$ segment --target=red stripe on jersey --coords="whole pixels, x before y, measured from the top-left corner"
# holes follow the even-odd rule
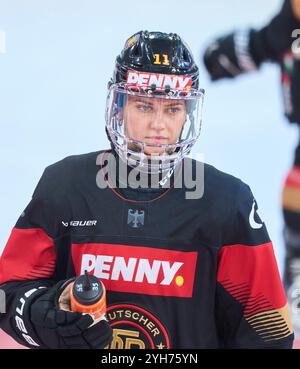
[[[284,187],[291,187],[300,189],[300,167],[298,166],[294,166],[289,172],[286,178],[285,182]]]
[[[244,315],[249,316],[266,310],[282,308],[286,303],[286,299],[279,273],[272,243],[271,242],[256,246],[236,245],[224,246],[219,253],[219,259],[217,279],[229,293],[245,307]]]
[[[17,280],[31,280],[51,277],[55,269],[56,254],[54,249],[53,240],[47,235],[43,229],[36,228],[26,229],[13,228],[11,234],[0,259],[0,283],[4,283],[8,281]]]

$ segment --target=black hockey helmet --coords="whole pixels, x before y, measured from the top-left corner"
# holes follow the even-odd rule
[[[145,72],[191,76],[192,80],[192,88],[198,89],[199,83],[199,71],[188,45],[175,33],[171,33],[140,31],[129,38],[126,42],[123,49],[116,59],[115,69],[112,83],[126,82],[126,75],[129,70],[133,70]]]
[[[204,90],[199,87],[199,72],[189,47],[176,33],[169,33],[141,31],[136,33],[127,40],[121,52],[116,58],[113,76],[108,85],[108,92],[106,108],[106,132],[113,148],[123,160],[133,167],[139,166],[139,170],[151,173],[165,171],[176,166],[190,151],[200,134],[202,118],[201,118]],[[154,104],[159,114],[163,111],[162,107],[165,101],[174,106],[175,101],[184,102],[184,113],[180,119],[182,125],[177,137],[165,138],[165,142],[153,142],[152,138],[133,136],[126,127],[129,123],[133,121],[127,102],[137,98],[141,99],[145,103]],[[148,113],[138,117],[138,122],[148,122],[151,108]],[[174,123],[175,114],[170,118]],[[169,111],[178,111],[178,108]]]

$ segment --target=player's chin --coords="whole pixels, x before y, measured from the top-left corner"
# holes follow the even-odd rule
[[[152,147],[148,147],[146,148],[145,149],[145,154],[149,156],[149,157],[154,156],[152,157],[156,156],[159,156],[164,154],[165,152],[164,148]]]
[[[146,140],[146,145],[144,151],[146,155],[153,156],[159,156],[165,154],[166,154],[165,148],[158,145],[162,144],[160,145],[165,145],[169,143],[167,139],[160,139],[162,140],[157,140],[154,142],[147,142]]]

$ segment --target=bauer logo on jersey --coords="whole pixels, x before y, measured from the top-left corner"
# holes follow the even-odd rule
[[[135,246],[95,243],[90,244],[72,244],[72,253],[75,269],[77,275],[83,274],[85,270],[99,278],[103,281],[107,290],[122,292],[131,292],[152,295],[188,297],[192,297],[197,257],[198,252],[186,252]]]
[[[148,73],[135,71],[127,71],[127,79],[126,81],[128,85],[131,85],[145,87],[149,87],[155,85],[157,89],[160,89],[168,87],[174,89],[182,91],[187,91],[191,89],[192,83],[192,78],[188,76],[172,75],[152,73]]]

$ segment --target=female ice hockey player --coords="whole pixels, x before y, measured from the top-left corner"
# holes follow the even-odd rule
[[[239,179],[224,173],[211,166],[186,157],[200,134],[203,93],[199,83],[199,72],[187,44],[176,34],[141,31],[129,38],[116,61],[113,77],[109,84],[106,114],[106,132],[111,144],[111,149],[66,158],[46,168],[29,204],[16,223],[2,255],[0,263],[0,283],[7,296],[7,313],[0,316],[0,327],[22,345],[38,348],[149,348],[157,349],[174,348],[292,348],[293,336],[286,299],[280,279],[272,245],[264,223],[257,214],[257,205],[249,187]],[[101,279],[107,289],[107,319],[95,323],[90,315],[73,312],[61,303],[61,295],[66,301],[70,279],[86,272]]]

